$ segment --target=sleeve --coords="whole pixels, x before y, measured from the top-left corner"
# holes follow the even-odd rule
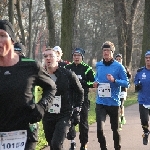
[[[96,71],[95,78],[94,82],[98,82],[98,66],[96,62]]]
[[[95,79],[95,73],[90,66],[89,69],[86,76],[87,76],[87,84],[88,88],[93,88],[93,83]]]
[[[55,96],[56,90],[56,86],[54,81],[50,78],[48,74],[45,70],[41,65],[39,65],[38,78],[38,83],[37,83],[43,90],[42,98],[41,99],[38,103],[39,104],[43,107],[46,112],[51,106],[53,101],[53,100]]]
[[[124,66],[122,65],[120,65],[119,74],[119,79],[116,79],[115,82],[116,84],[122,87],[128,88],[130,84],[129,83],[129,79],[128,79],[126,71]]]
[[[137,72],[134,78],[134,83],[136,86],[139,82],[139,79],[138,74],[140,73]]]
[[[77,76],[74,72],[69,71],[71,76],[70,75],[71,83],[71,88],[73,89],[73,93],[78,97],[76,98],[74,103],[75,107],[80,107],[81,109],[82,105],[82,104],[84,100],[84,89],[83,89],[81,84]]]
[[[36,86],[40,86],[43,90],[42,97],[39,101],[38,103],[34,104],[33,113],[32,111],[30,122],[31,123],[39,122],[42,118],[44,115],[45,111],[47,111],[51,106],[53,102],[53,100],[55,96],[56,90],[56,86],[54,81],[50,78],[48,74],[42,66],[43,65],[37,64],[38,69],[38,73],[37,77],[36,82],[35,81]]]

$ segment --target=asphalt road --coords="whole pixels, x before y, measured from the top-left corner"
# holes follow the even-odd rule
[[[125,114],[127,122],[126,123],[123,127],[121,131],[120,130],[121,136],[121,140],[122,150],[150,150],[150,143],[147,145],[143,145],[142,136],[143,132],[140,123],[140,121],[138,109],[138,104],[134,104],[134,105],[129,106],[126,108],[125,109]],[[89,126],[89,137],[88,150],[100,150],[100,148],[96,135],[96,123]],[[105,127],[105,131],[106,139],[108,147],[108,150],[114,150],[113,145],[113,140],[112,131],[110,128],[109,118],[108,116],[106,122]],[[69,150],[70,146],[70,142],[71,141],[65,140],[64,146],[65,150]],[[77,146],[76,150],[80,150],[80,144],[78,136],[78,132],[75,140],[77,144]]]

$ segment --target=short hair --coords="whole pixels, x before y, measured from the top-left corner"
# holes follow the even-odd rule
[[[110,48],[114,53],[115,49],[114,43],[110,42],[111,41],[107,41],[102,44],[102,49],[105,48]]]
[[[44,51],[43,54],[44,57],[45,53],[44,52],[47,51],[51,50],[55,52],[57,54],[58,54],[60,53],[52,48],[48,47],[44,50]]]

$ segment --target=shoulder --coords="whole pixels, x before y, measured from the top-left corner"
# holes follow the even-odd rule
[[[33,59],[32,59],[25,57],[21,57],[20,60],[19,65],[24,66],[31,66],[37,68],[38,68],[42,67],[42,63]]]
[[[142,67],[138,69],[137,72],[140,72],[146,67]]]
[[[103,61],[100,61],[96,63],[96,67],[103,65]]]
[[[68,64],[64,67],[67,68],[71,68],[73,65],[73,63],[69,63],[71,64]]]

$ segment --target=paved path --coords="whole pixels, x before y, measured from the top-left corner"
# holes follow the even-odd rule
[[[140,123],[138,108],[138,104],[134,104],[134,105],[129,106],[126,108],[125,109],[125,114],[127,122],[123,127],[123,130],[120,131],[121,135],[122,150],[150,150],[150,143],[147,145],[146,146],[142,144],[142,133],[143,135],[142,129]],[[89,127],[89,137],[88,150],[100,150],[100,147],[98,141],[97,143],[96,130],[96,124],[97,123],[93,124]],[[108,150],[114,150],[113,146],[112,133],[111,129],[110,128],[109,117],[107,117],[107,120],[105,126],[105,132],[108,148]],[[70,141],[66,140],[64,146],[65,146],[65,150],[69,150],[70,145]],[[78,132],[75,141],[76,139],[77,146],[76,150],[80,150],[80,145],[78,136]]]

